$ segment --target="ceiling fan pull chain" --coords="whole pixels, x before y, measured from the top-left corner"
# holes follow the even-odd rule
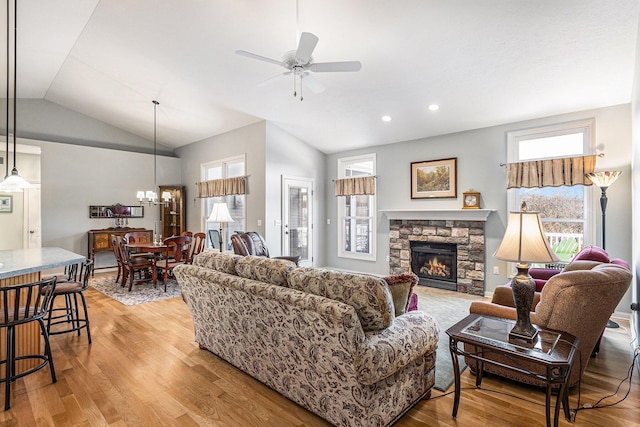
[[[293,74],[293,84],[294,82],[293,89],[293,96],[296,97],[297,95],[296,87],[295,72]]]
[[[302,78],[302,74],[300,74],[300,99],[301,103],[303,100],[303,96],[302,91],[303,87]]]

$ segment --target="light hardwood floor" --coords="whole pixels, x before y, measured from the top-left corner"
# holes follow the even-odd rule
[[[51,338],[58,381],[51,385],[48,367],[13,384],[12,408],[0,414],[0,426],[326,426],[325,421],[295,404],[208,352],[200,349],[193,340],[193,329],[190,313],[180,298],[130,307],[126,307],[89,287],[86,293],[90,309],[93,344],[87,345],[86,336],[60,335]],[[422,426],[529,426],[544,425],[544,395],[539,389],[526,387],[495,377],[485,378],[482,390],[473,390],[474,379],[466,369],[462,376],[463,392],[457,421],[451,418],[452,396],[434,390],[431,399],[422,401],[394,425],[399,427]],[[582,386],[581,404],[594,403],[600,398],[614,392],[620,380],[626,376],[632,357],[629,335],[622,329],[606,331],[600,355],[591,359]],[[637,367],[629,397],[619,405],[609,408],[579,411],[575,425],[561,418],[560,426],[640,426],[640,396]],[[604,403],[611,403],[621,398],[628,387],[626,382],[616,398],[607,399]],[[577,405],[577,389],[569,397],[572,409]],[[428,290],[420,290],[421,297],[428,297]]]

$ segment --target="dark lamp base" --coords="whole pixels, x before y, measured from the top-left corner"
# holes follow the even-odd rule
[[[530,318],[530,313],[533,301],[535,289],[535,283],[528,273],[528,264],[517,264],[518,274],[512,280],[511,286],[517,315],[517,320],[515,325],[509,333],[510,338],[526,340],[528,342],[534,341],[538,332],[536,328],[531,325]]]
[[[524,340],[528,342],[533,342],[537,339],[538,331],[535,327],[531,326],[531,330],[520,331],[516,331],[517,326],[513,328],[509,333],[509,339],[515,339]]]

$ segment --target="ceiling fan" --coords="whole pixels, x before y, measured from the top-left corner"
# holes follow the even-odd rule
[[[297,97],[296,84],[296,77],[299,77],[301,82],[300,95],[300,100],[303,101],[302,92],[302,83],[315,93],[321,93],[325,89],[321,82],[315,78],[312,72],[351,72],[360,71],[362,64],[358,61],[350,61],[315,63],[313,61],[312,54],[318,42],[318,37],[311,33],[302,31],[297,49],[285,53],[280,61],[252,53],[242,50],[235,50],[236,54],[250,58],[270,63],[284,67],[287,71],[258,84],[258,86],[263,86],[283,76],[293,75],[294,81],[294,90],[293,95]]]

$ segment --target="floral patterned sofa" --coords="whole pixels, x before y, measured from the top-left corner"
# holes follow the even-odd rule
[[[193,264],[175,267],[174,273],[194,320],[195,338],[197,343],[298,404],[338,426],[389,426],[420,400],[429,397],[435,378],[435,355],[439,332],[436,321],[425,312],[411,311],[396,317],[389,287],[383,278],[312,268],[297,268],[289,261],[250,256],[244,257],[205,250],[195,258]]]

